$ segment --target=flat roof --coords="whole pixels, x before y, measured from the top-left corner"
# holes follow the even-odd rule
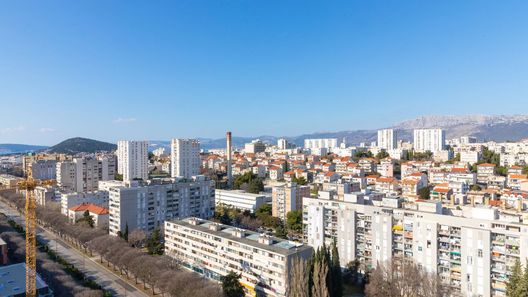
[[[168,221],[169,223],[173,223],[216,236],[258,248],[286,256],[309,249],[313,249],[310,246],[299,243],[271,236],[272,242],[270,245],[261,243],[258,241],[261,235],[265,235],[260,233],[221,224],[218,224],[219,228],[218,231],[211,230],[209,226],[215,222],[191,217],[181,220]],[[233,236],[232,232],[237,229],[244,231],[244,236],[242,237]],[[198,220],[199,224],[194,225],[189,222],[194,219]]]
[[[16,295],[25,293],[26,287],[26,267],[25,263],[18,263],[14,264],[0,267],[0,297],[4,297]],[[46,283],[37,274],[36,286],[37,290],[48,287]]]

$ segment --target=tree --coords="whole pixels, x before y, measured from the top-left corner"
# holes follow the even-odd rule
[[[301,176],[298,178],[294,176],[292,179],[292,182],[294,182],[299,185],[305,185],[307,184],[307,180],[302,176]]]
[[[330,281],[332,284],[331,289],[332,287],[331,296],[334,297],[342,297],[343,291],[343,285],[342,270],[341,270],[339,254],[335,239],[332,244],[331,255],[331,277]]]
[[[475,184],[471,186],[470,189],[470,190],[475,191],[480,191],[481,189],[481,187],[479,185]]]
[[[381,150],[380,153],[379,151],[377,155],[376,153],[376,158],[379,160],[386,158],[390,156],[385,150]]]
[[[250,181],[248,187],[247,192],[255,194],[257,194],[264,190],[264,185],[261,179],[259,178],[257,178]]]
[[[329,271],[328,264],[324,256],[314,261],[313,275],[312,277],[313,281],[312,292],[311,297],[330,297],[329,290],[327,284],[327,280]]]
[[[88,210],[86,210],[83,214],[83,220],[92,228],[94,227],[95,223],[92,216],[90,214]]]
[[[150,255],[162,255],[163,253],[163,245],[161,242],[161,233],[159,228],[156,228],[151,234],[148,240],[147,241],[147,249]]]
[[[123,236],[122,238],[126,241],[128,241],[129,231],[128,223],[126,223],[125,228],[125,232],[124,230]]]
[[[238,274],[232,271],[225,276],[222,276],[221,280],[222,284],[223,293],[225,297],[244,297],[245,295],[244,289],[239,280],[240,280],[241,274]]]
[[[506,286],[506,296],[509,297],[519,297],[522,296],[517,294],[522,290],[523,285],[522,282],[523,281],[522,268],[519,260],[517,258],[514,265],[511,270],[511,274],[509,278],[508,282]]]
[[[394,260],[376,264],[378,266],[369,273],[369,281],[365,289],[365,295],[368,297],[383,297],[388,296],[399,297],[411,296],[420,297],[436,297],[451,296],[449,286],[445,285],[437,274],[429,272],[410,260],[404,261],[398,261]]]
[[[420,199],[427,200],[431,199],[430,198],[430,191],[429,187],[424,187],[420,189],[419,188],[418,192]]]
[[[303,259],[299,257],[295,257],[292,262],[292,267],[290,271],[290,277],[288,283],[288,291],[287,296],[294,297],[309,297],[309,272],[308,268],[309,264]]]
[[[287,237],[287,233],[285,229],[282,225],[280,225],[275,228],[275,236],[286,239]]]
[[[115,180],[122,181],[123,181],[123,175],[121,174],[116,173],[115,176]]]
[[[301,232],[302,230],[302,211],[300,210],[294,210],[287,213],[286,224],[287,229],[291,230],[295,232]]]
[[[262,205],[258,207],[255,211],[255,214],[257,218],[261,218],[262,219],[266,216],[271,216],[272,214],[272,206],[268,204],[262,204]]]
[[[146,238],[146,236],[145,232],[139,229],[136,229],[132,231],[128,237],[128,242],[131,246],[136,247],[141,247],[143,243]]]
[[[349,262],[346,266],[345,270],[343,274],[343,281],[347,284],[352,285],[356,284],[356,283],[358,279],[358,272],[360,264],[360,262],[356,259],[354,260]]]
[[[371,151],[359,151],[354,154],[354,159],[369,158],[375,157],[374,156]]]

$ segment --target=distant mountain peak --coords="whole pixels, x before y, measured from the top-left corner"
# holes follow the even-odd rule
[[[528,122],[528,115],[524,115],[520,114],[521,115],[431,115],[423,116],[413,119],[404,121],[397,124],[392,128],[408,130],[409,129],[432,128],[446,128],[463,125],[472,126],[506,124]]]

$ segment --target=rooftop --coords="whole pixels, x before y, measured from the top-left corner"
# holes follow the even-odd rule
[[[259,242],[259,237],[265,235],[260,233],[234,227],[196,218],[185,218],[187,219],[170,221],[169,223],[173,223],[217,236],[234,241],[279,254],[287,256],[307,249],[311,249],[311,247],[304,244],[270,236],[271,244],[269,245]],[[232,235],[235,230],[243,231],[244,237],[239,237]],[[213,230],[209,227],[215,223],[219,230],[217,231]],[[191,220],[196,220],[197,224],[195,225],[191,224]]]
[[[26,267],[25,263],[18,263],[14,264],[0,267],[0,297],[4,297],[17,295],[25,293],[26,282]],[[42,290],[48,287],[46,283],[37,274],[37,285],[36,283],[37,290]]]

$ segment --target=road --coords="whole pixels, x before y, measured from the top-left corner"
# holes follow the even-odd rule
[[[100,264],[97,257],[89,257],[80,252],[50,232],[39,227],[37,230],[37,235],[39,239],[45,242],[61,256],[80,270],[88,277],[116,296],[146,297],[149,296],[125,281],[115,274],[105,266]],[[24,219],[16,210],[5,203],[4,201],[0,200],[0,212],[2,212],[16,222],[24,226],[25,224]]]

